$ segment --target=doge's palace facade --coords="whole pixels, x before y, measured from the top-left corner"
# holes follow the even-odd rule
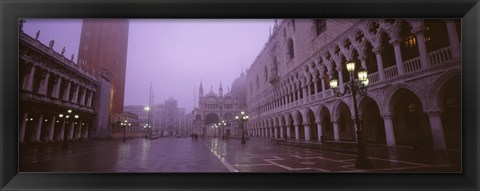
[[[275,21],[273,30],[265,46],[247,72],[247,102],[249,118],[248,125],[248,132],[250,136],[278,139],[290,139],[302,141],[356,142],[352,96],[336,97],[329,85],[330,78],[339,79],[339,90],[345,82],[350,81],[350,76],[346,69],[345,63],[350,60],[356,61],[358,68],[368,69],[369,86],[367,95],[358,97],[358,104],[361,124],[364,131],[364,138],[368,143],[392,146],[409,146],[415,143],[424,147],[442,150],[460,148],[461,132],[461,59],[460,20],[450,19],[284,19]]]

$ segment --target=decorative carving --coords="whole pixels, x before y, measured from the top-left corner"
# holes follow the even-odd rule
[[[65,47],[63,47],[61,53],[62,57],[64,55],[65,51]]]
[[[354,41],[358,43],[356,44],[360,44],[362,43],[364,39],[364,35],[363,31],[359,30],[355,35],[354,39],[356,40]]]
[[[348,39],[345,39],[344,43],[343,41],[343,48],[346,50],[350,50],[351,46],[351,42],[350,39],[346,38]]]
[[[340,53],[340,50],[339,46],[335,46],[334,51],[335,56],[337,56],[338,57]]]
[[[368,29],[368,31],[371,36],[375,36],[378,32],[380,27],[379,23],[376,21],[372,21],[369,26]]]

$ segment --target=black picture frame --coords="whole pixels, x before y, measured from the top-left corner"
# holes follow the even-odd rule
[[[33,1],[29,0],[19,1],[0,0],[0,32],[1,36],[0,55],[1,60],[0,71],[0,190],[7,190],[424,190],[480,190],[479,157],[479,95],[480,33],[479,29],[480,19],[480,4],[478,0],[397,0],[393,1],[367,0],[354,1],[350,0],[323,1],[303,0],[299,1],[261,0],[203,0],[199,1],[187,0],[177,1],[93,0],[45,0]],[[18,118],[18,18],[25,18],[290,18],[311,18],[315,17],[332,18],[462,18],[462,169],[462,173],[375,173],[363,174],[359,173],[295,174],[244,173],[236,174],[208,173],[173,174],[149,173],[18,173],[18,140],[17,136]]]

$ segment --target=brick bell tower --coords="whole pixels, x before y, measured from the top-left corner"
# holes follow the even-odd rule
[[[112,86],[110,94],[110,113],[118,113],[123,112],[126,69],[126,63],[128,43],[129,20],[125,19],[83,19],[78,59],[77,63],[86,70],[95,73],[93,74],[107,73]]]

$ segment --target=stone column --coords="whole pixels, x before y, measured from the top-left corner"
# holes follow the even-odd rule
[[[74,139],[78,139],[77,140],[81,138],[83,125],[83,122],[78,122],[78,129],[75,137],[77,137]]]
[[[417,43],[420,55],[421,65],[422,63],[422,69],[425,69],[429,67],[429,62],[425,40],[424,36],[425,28],[422,23],[422,25],[420,26],[418,26],[413,29],[412,30],[412,34],[413,32],[416,36]]]
[[[310,124],[308,123],[303,122],[305,123],[303,123],[304,129],[304,133],[306,142],[307,141],[309,141],[311,137],[310,136]]]
[[[394,48],[396,64],[397,68],[398,75],[402,75],[404,72],[404,67],[402,57],[401,48],[400,46],[403,40],[398,37],[397,37],[391,41],[390,40],[390,44],[392,44]]]
[[[291,139],[291,126],[286,125],[288,126],[286,126],[287,132],[286,130],[287,138],[287,139]]]
[[[314,95],[318,93],[319,92],[318,89],[319,88],[318,85],[318,78],[314,78],[314,82],[313,80],[314,86]]]
[[[430,123],[432,137],[434,148],[435,149],[442,150],[446,150],[447,148],[446,142],[443,129],[441,118],[441,112],[438,110],[429,110],[431,111],[427,111]]]
[[[36,69],[34,66],[30,66],[29,75],[28,73],[28,78],[24,83],[26,82],[25,87],[26,90],[33,91],[33,85]]]
[[[52,115],[51,119],[51,123],[47,132],[48,132],[48,137],[45,139],[48,141],[53,141],[54,132],[55,132],[56,116],[54,115]]]
[[[325,86],[325,82],[324,78],[321,79],[322,93],[325,98],[326,94],[325,96],[326,92],[325,90],[326,90]]]
[[[342,87],[343,90],[343,85],[344,83],[342,69],[341,67],[336,68],[338,69],[338,84],[339,82],[338,87]]]
[[[43,116],[41,113],[38,117],[38,118],[35,130],[35,142],[41,142],[41,134],[42,128]]]
[[[297,97],[297,101],[301,99],[301,93],[302,89],[303,88],[299,87],[296,89]]]
[[[24,143],[26,127],[28,122],[28,113],[24,113],[22,122],[21,123],[19,135],[19,139],[20,143]]]
[[[366,59],[364,54],[363,52],[361,56],[359,56],[359,57],[361,64],[362,68],[367,69]]]
[[[89,122],[85,123],[84,133],[82,137],[84,139],[88,139],[89,131],[89,123],[87,123]]]
[[[316,121],[317,129],[317,133],[318,139],[321,143],[323,134],[323,129],[321,121]]]
[[[59,95],[61,87],[61,81],[62,81],[60,77],[57,77],[55,80],[55,85],[53,86],[52,95],[55,98],[59,98]]]
[[[67,140],[72,140],[73,138],[74,131],[75,125],[73,121],[70,121],[70,126],[68,130],[68,134],[66,135],[68,135]]]
[[[76,86],[75,84],[73,95],[71,102],[76,103],[77,103],[79,92],[79,87],[80,87],[78,83]]]
[[[92,91],[90,91],[88,102],[87,107],[92,107],[92,103],[94,92]]]
[[[280,132],[280,138],[283,139],[284,139],[284,129],[285,127],[284,126],[280,126],[279,128]]]
[[[393,113],[387,113],[383,115],[385,130],[386,142],[388,146],[392,146],[396,145],[395,135],[394,131],[392,117],[393,119]]]
[[[307,92],[305,93],[304,94],[304,98],[308,101],[309,96],[310,98],[311,90],[311,82],[309,82],[309,84],[308,82],[304,88],[304,92]]]
[[[66,86],[68,87],[65,88],[65,92],[63,96],[64,96],[63,99],[65,101],[69,101],[70,92],[71,84],[73,82],[69,81],[68,81]]]
[[[87,89],[85,88],[84,87],[81,95],[80,104],[81,105],[85,106],[86,104],[85,105],[85,100],[87,92]]]
[[[299,140],[299,124],[294,124],[295,132],[295,139],[298,140]]]
[[[379,77],[379,81],[383,81],[385,78],[385,74],[383,66],[383,61],[381,53],[382,53],[383,49],[382,47],[378,47],[373,50],[376,56],[377,66]]]
[[[334,120],[336,121],[333,121],[333,125],[334,139],[335,141],[339,141],[340,140],[339,135],[339,129],[338,120]]]
[[[42,79],[40,85],[39,92],[37,92],[43,95],[47,95],[48,87],[49,75],[50,77],[49,72],[44,72],[46,73],[42,74]]]
[[[65,131],[66,119],[64,118],[62,118],[62,123],[60,129],[60,131],[57,137],[57,141],[63,141],[65,136]]]
[[[459,59],[461,55],[461,49],[455,22],[454,20],[448,19],[446,22],[449,39],[450,49],[451,49],[452,57],[455,59]]]
[[[277,134],[278,136],[278,129],[277,131],[278,127],[274,127],[274,138],[277,139],[278,138]]]

